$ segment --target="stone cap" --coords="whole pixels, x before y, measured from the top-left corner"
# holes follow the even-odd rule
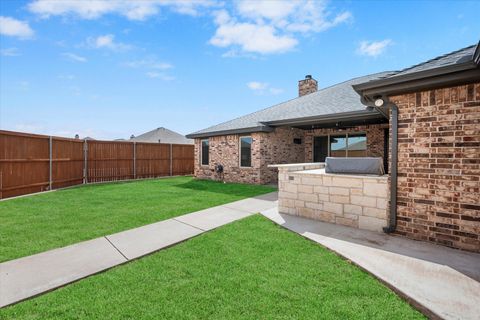
[[[294,171],[310,170],[315,169],[321,169],[325,167],[325,163],[322,163],[318,162],[316,163],[302,163],[282,164],[276,164],[268,165],[269,168],[278,168],[280,172],[281,171],[289,171],[287,172]]]
[[[335,177],[353,178],[356,179],[374,179],[387,181],[389,177],[389,175],[384,175],[362,174],[351,174],[329,173],[325,173],[325,168],[321,168],[319,169],[299,170],[293,173],[312,176],[316,175],[319,175]]]

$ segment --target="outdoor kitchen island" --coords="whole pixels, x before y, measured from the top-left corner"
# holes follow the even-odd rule
[[[387,226],[389,190],[388,181],[388,175],[354,174],[325,173],[325,163],[299,163],[295,164],[282,164],[268,166],[278,169],[279,199],[278,212],[362,229],[382,232],[382,228]]]

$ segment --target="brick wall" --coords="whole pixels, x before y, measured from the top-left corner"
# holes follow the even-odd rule
[[[395,96],[389,99],[399,106],[399,121],[398,204],[397,211],[398,225],[397,232],[410,238],[429,241],[457,248],[480,252],[480,83]]]
[[[203,179],[208,179],[223,180],[229,182],[256,183],[260,183],[260,170],[259,172],[260,162],[259,141],[256,134],[252,134],[252,168],[241,168],[239,164],[239,135],[216,136],[208,138],[209,142],[209,165],[205,166],[201,165],[200,161],[201,139],[195,139],[195,177]],[[223,165],[224,169],[223,175],[217,174],[214,169],[217,164]]]
[[[200,166],[200,155],[201,139],[195,139],[195,177],[203,179],[222,179],[222,177],[214,172],[215,164],[222,164],[224,168],[223,180],[229,182],[236,182],[262,184],[276,183],[278,179],[276,169],[268,168],[268,164],[279,164],[309,162],[313,162],[313,137],[317,135],[359,132],[365,132],[367,136],[367,156],[383,157],[384,145],[384,135],[383,128],[387,128],[389,124],[362,126],[345,130],[333,129],[326,129],[304,130],[286,127],[280,127],[269,133],[264,132],[252,133],[252,168],[240,168],[239,163],[239,135],[218,136],[209,138],[210,150],[210,166]],[[293,144],[295,138],[301,139],[301,144]]]
[[[276,169],[268,168],[268,165],[273,164],[300,163],[305,162],[304,135],[303,130],[291,128],[276,128],[273,133],[259,133],[258,136],[261,141],[261,165],[260,169],[261,177],[261,182],[264,184],[274,183],[278,181],[278,173]],[[293,142],[294,138],[301,139],[301,144],[294,144]]]
[[[218,180],[223,179],[228,182],[235,182],[261,184],[273,183],[277,181],[277,173],[275,169],[268,168],[268,164],[279,163],[295,163],[304,161],[303,135],[303,131],[298,129],[282,128],[277,128],[274,132],[268,133],[252,133],[252,168],[239,167],[239,141],[240,135],[234,135],[211,137],[209,139],[209,166],[204,166],[200,165],[200,157],[201,139],[195,139],[195,177],[203,179],[214,179]],[[213,171],[216,164],[221,164],[225,167],[223,176],[219,175]],[[293,143],[293,138],[301,138],[303,143],[299,145]]]

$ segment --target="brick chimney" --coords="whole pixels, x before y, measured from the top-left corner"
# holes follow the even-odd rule
[[[311,75],[306,75],[304,80],[300,80],[298,86],[299,92],[299,96],[303,96],[317,91],[318,89],[318,85],[317,80],[313,79]]]

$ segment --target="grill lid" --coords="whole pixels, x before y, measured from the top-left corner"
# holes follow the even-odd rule
[[[383,161],[381,157],[358,157],[353,158],[333,157],[327,157],[325,161],[325,173],[337,173],[360,174],[384,175]]]

